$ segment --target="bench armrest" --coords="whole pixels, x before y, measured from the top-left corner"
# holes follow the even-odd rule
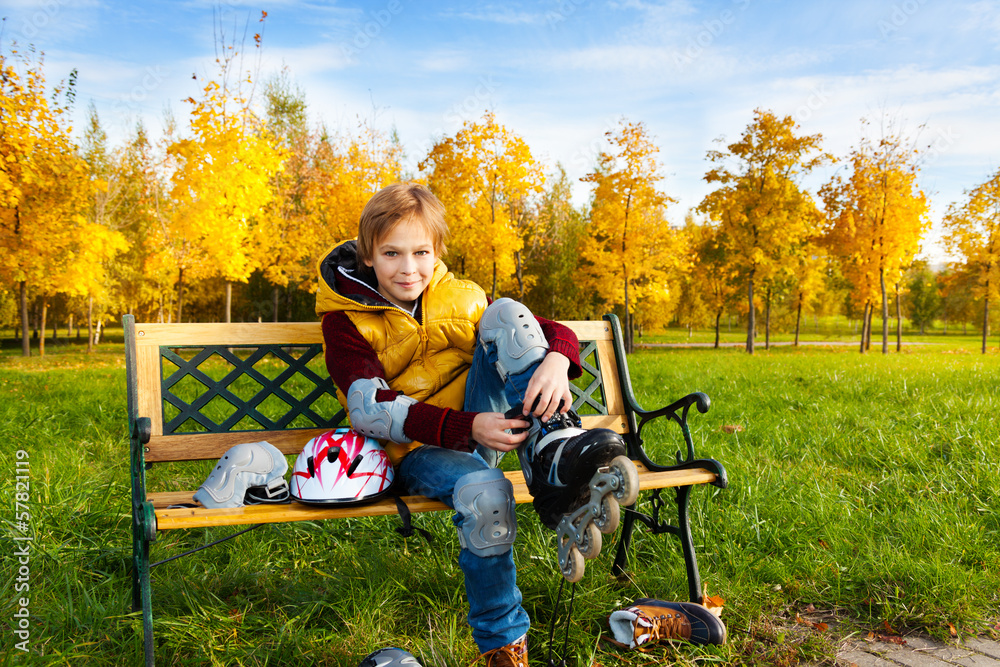
[[[710,398],[702,392],[691,393],[669,405],[655,410],[645,410],[639,407],[630,390],[626,399],[638,419],[635,429],[636,457],[652,470],[676,470],[694,468],[706,468],[716,473],[717,478],[713,485],[725,489],[728,483],[725,470],[721,463],[713,459],[697,459],[695,454],[693,441],[687,419],[692,406],[696,407],[699,413],[705,414],[711,406]],[[675,465],[665,466],[657,464],[650,459],[643,446],[642,431],[649,422],[664,417],[679,424],[686,446],[686,457],[680,451],[676,451],[676,461]]]

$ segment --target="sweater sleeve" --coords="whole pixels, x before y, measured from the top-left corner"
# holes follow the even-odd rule
[[[561,323],[535,316],[549,345],[550,352],[559,352],[568,358],[571,364],[568,373],[569,380],[576,379],[582,375],[579,353],[579,340],[573,331]]]
[[[346,314],[342,312],[325,313],[322,322],[322,331],[325,343],[325,361],[331,378],[345,396],[352,383],[359,379],[386,378],[384,368],[374,350],[362,336]],[[418,402],[410,407],[404,425],[404,433],[414,441],[464,451],[471,451],[471,439],[472,423],[476,413],[461,412]],[[393,390],[380,390],[375,397],[380,401],[391,401],[401,393]]]

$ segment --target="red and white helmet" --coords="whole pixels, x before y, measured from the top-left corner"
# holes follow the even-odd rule
[[[290,494],[297,501],[313,505],[344,505],[374,500],[386,495],[394,479],[394,471],[385,451],[378,441],[364,436],[348,428],[338,428],[311,439],[296,459],[292,472]]]

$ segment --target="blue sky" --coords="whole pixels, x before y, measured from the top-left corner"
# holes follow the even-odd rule
[[[753,0],[679,1],[613,0],[545,0],[537,2],[418,2],[411,0],[336,3],[280,0],[265,4],[225,1],[2,0],[3,43],[32,44],[45,53],[47,78],[53,83],[78,68],[78,119],[92,99],[111,137],[120,137],[131,122],[140,118],[155,136],[162,127],[165,107],[181,121],[188,108],[181,100],[200,92],[200,79],[215,74],[213,16],[219,16],[228,37],[249,19],[251,34],[259,29],[260,10],[267,10],[259,70],[264,78],[287,66],[295,83],[305,92],[312,120],[347,130],[364,116],[383,130],[397,129],[413,170],[436,138],[457,132],[463,121],[478,119],[486,108],[529,143],[535,157],[551,166],[560,161],[574,180],[590,171],[605,133],[622,117],[644,122],[660,147],[665,191],[678,200],[669,213],[676,223],[707,194],[705,155],[718,138],[737,140],[758,107],[797,118],[803,133],[823,133],[825,150],[843,157],[861,138],[861,118],[888,115],[900,122],[925,150],[920,184],[931,197],[934,228],[924,254],[940,260],[939,221],[948,205],[991,176],[1000,165],[1000,0],[974,2],[929,0],[802,2]],[[831,166],[805,182],[812,191],[833,173]],[[588,191],[578,183],[574,197],[582,204]]]

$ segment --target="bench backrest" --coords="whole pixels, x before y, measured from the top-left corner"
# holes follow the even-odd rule
[[[150,439],[145,446],[145,462],[217,459],[234,444],[265,439],[287,454],[297,454],[309,438],[346,422],[325,366],[320,323],[136,324],[131,316],[124,316],[130,423],[144,417],[151,421]],[[622,392],[623,381],[629,387],[618,320],[609,315],[602,321],[563,321],[579,337],[584,375],[572,384],[574,406],[587,428],[603,427],[628,434],[631,421]]]

